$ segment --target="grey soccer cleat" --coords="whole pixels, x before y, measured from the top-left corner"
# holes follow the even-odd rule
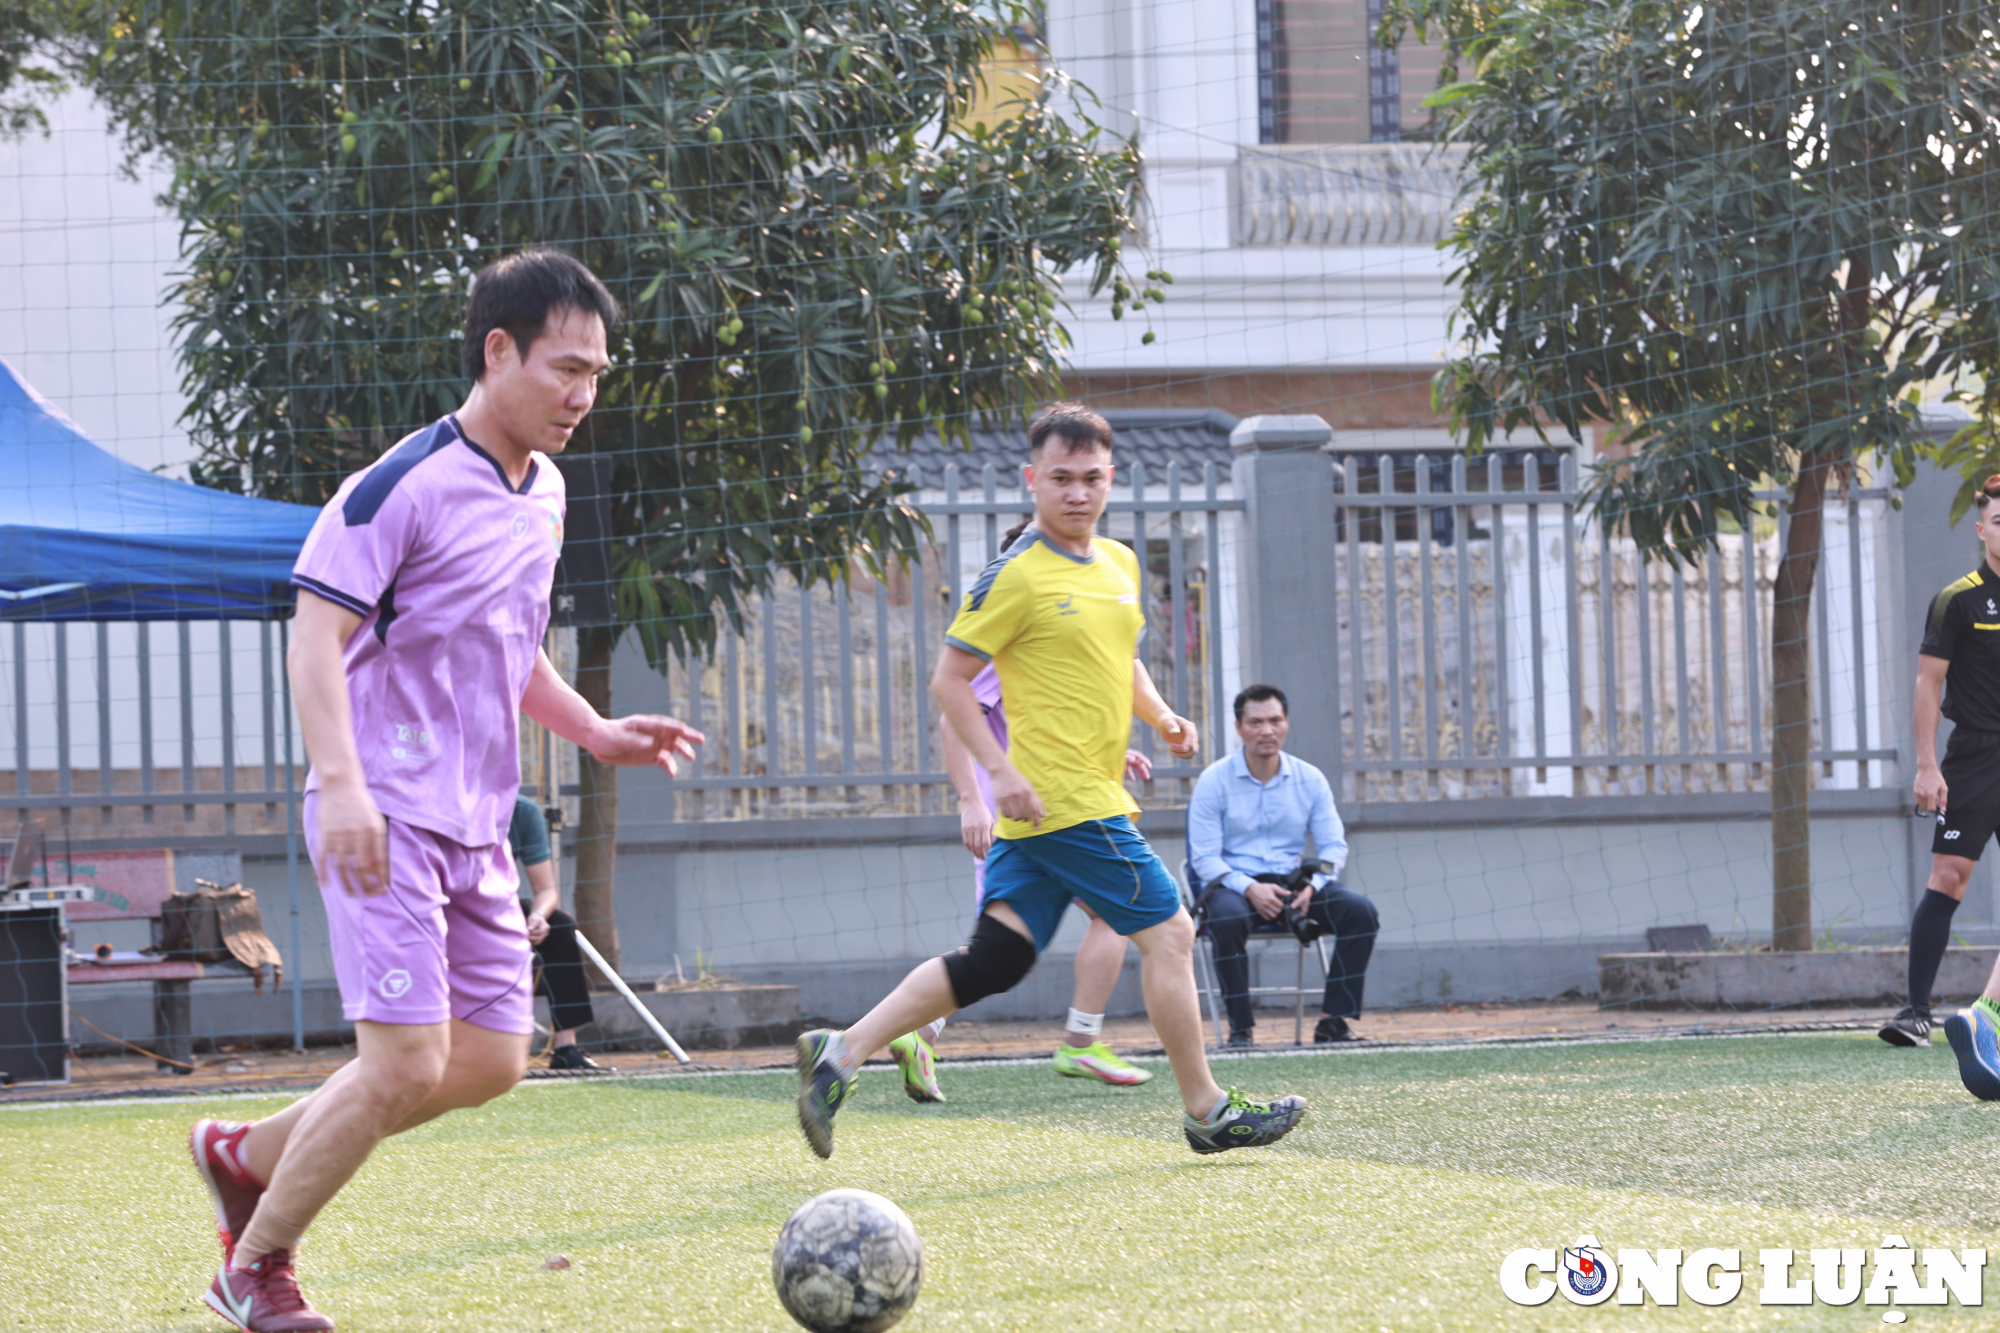
[[[799,1124],[813,1151],[822,1159],[829,1159],[833,1152],[832,1119],[858,1082],[858,1074],[843,1075],[827,1051],[835,1034],[832,1030],[813,1030],[800,1035],[796,1045],[800,1087],[797,1100]]]
[[[1237,1148],[1261,1146],[1275,1142],[1289,1132],[1303,1117],[1307,1108],[1306,1100],[1298,1096],[1285,1096],[1268,1103],[1253,1102],[1232,1087],[1228,1092],[1228,1106],[1218,1124],[1206,1125],[1189,1116],[1184,1116],[1184,1129],[1189,1146],[1198,1154],[1214,1154]]]

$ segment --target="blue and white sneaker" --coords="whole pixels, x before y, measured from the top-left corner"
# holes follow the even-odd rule
[[[1946,1019],[1943,1025],[1945,1034],[1958,1060],[1962,1082],[1968,1091],[1982,1100],[1993,1101],[2000,1100],[2000,1024],[1991,1005],[1983,999]]]

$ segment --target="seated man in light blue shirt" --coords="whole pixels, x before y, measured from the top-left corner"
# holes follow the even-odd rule
[[[1283,751],[1289,727],[1287,696],[1274,685],[1251,685],[1234,698],[1234,712],[1242,749],[1208,767],[1198,781],[1188,809],[1188,851],[1198,900],[1205,901],[1206,920],[1231,1029],[1228,1045],[1246,1047],[1254,1043],[1246,941],[1257,921],[1277,922],[1287,904],[1305,916],[1309,933],[1333,935],[1336,939],[1314,1043],[1358,1040],[1347,1020],[1360,1015],[1364,977],[1380,922],[1372,901],[1337,882],[1349,852],[1329,783],[1319,769]],[[1318,858],[1334,867],[1332,880],[1319,877],[1293,894],[1280,885],[1300,864],[1309,832]]]

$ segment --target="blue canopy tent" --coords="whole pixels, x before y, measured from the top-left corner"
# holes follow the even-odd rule
[[[311,507],[234,495],[155,475],[104,450],[0,359],[0,620],[16,623],[16,712],[27,698],[20,637],[27,622],[85,622],[221,621],[286,620],[295,608],[289,573],[319,511]],[[283,791],[163,792],[136,798],[146,803],[282,801],[285,808],[292,958],[299,958],[297,802],[289,692],[280,669],[278,686],[283,696]],[[18,792],[0,795],[0,808],[17,808],[23,818],[37,808],[133,803],[130,793],[75,794],[66,783],[56,797],[30,793],[26,768],[25,718],[16,718]],[[302,986],[293,985],[294,1044],[303,1042]]]
[[[159,476],[120,459],[95,443],[0,359],[0,563],[0,620],[87,621],[270,619],[290,616],[294,600],[288,581],[294,560],[318,512],[310,507],[239,496]]]

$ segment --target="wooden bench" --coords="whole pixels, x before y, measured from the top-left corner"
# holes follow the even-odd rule
[[[193,890],[196,877],[227,884],[241,881],[241,859],[235,848],[199,853],[177,853],[169,849],[86,851],[47,860],[50,879],[95,889],[95,899],[66,905],[77,952],[87,960],[71,964],[66,971],[70,985],[152,981],[153,1035],[147,1048],[159,1058],[157,1069],[192,1073],[191,983],[199,980],[233,978],[241,984],[253,974],[235,960],[213,963],[168,960],[136,961],[132,952],[120,951],[109,963],[89,959],[88,923],[141,920],[150,922],[150,945],[159,946],[162,911],[173,892]]]

